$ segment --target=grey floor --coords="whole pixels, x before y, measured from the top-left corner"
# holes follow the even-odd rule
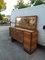
[[[36,51],[32,54],[30,55],[23,50],[23,46],[21,44],[14,42],[13,44],[11,41],[11,37],[10,39],[8,30],[9,26],[0,26],[0,60],[45,60],[45,47],[38,47]]]

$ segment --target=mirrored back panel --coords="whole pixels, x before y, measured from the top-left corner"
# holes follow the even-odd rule
[[[35,30],[37,26],[37,16],[24,16],[22,17],[16,17],[16,21],[15,26],[21,28],[33,30]]]

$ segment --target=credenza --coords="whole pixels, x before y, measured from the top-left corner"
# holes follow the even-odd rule
[[[9,27],[9,34],[11,37],[12,42],[17,41],[20,43],[22,43],[24,50],[31,54],[31,53],[35,51],[37,47],[38,37],[38,32],[36,28],[37,26],[37,16],[24,16],[22,17],[16,17],[15,26],[13,27]]]
[[[9,30],[12,41],[16,41],[14,40],[18,41],[18,42],[23,44],[23,46],[24,50],[31,54],[32,52],[36,50],[37,46],[38,36],[38,31],[36,30],[37,31],[33,30],[29,30],[20,28],[14,27],[10,27]]]

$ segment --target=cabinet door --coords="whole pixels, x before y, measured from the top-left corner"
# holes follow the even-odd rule
[[[22,43],[23,41],[23,32],[20,30],[16,29],[15,32],[15,39],[20,42]]]
[[[24,32],[24,43],[23,41],[24,49],[27,49],[25,50],[30,51],[31,41],[31,33],[27,32]]]
[[[37,43],[38,35],[38,31],[37,33],[36,31],[32,33],[32,42],[31,51],[35,50],[37,47]]]

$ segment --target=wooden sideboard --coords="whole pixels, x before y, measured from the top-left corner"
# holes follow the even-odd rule
[[[35,49],[36,51],[37,45],[38,33],[39,32],[35,31],[24,29],[15,27],[11,27],[9,28],[11,39],[12,37],[12,41],[16,41],[15,40],[23,44],[24,50],[30,53],[32,53]]]
[[[21,17],[16,17],[16,22],[14,27],[9,27],[9,34],[11,37],[12,41],[16,41],[15,40],[23,44],[24,50],[30,53],[32,53],[35,49],[36,51],[37,46],[38,36],[38,32],[36,28],[37,26],[37,16],[25,16]]]

